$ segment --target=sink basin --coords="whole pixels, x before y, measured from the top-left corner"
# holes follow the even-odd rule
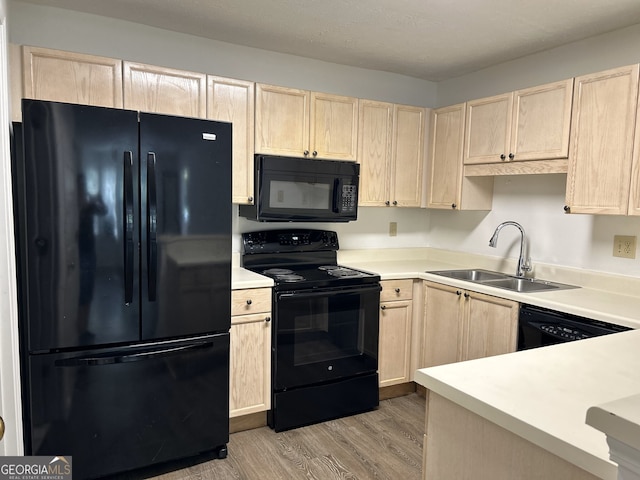
[[[488,286],[524,293],[533,292],[549,291],[565,289],[579,288],[579,287],[571,285],[537,279],[523,278],[513,276],[498,272],[480,269],[463,269],[459,270],[452,270],[432,271],[426,272],[447,277],[482,284]]]
[[[466,269],[462,270],[455,270],[433,271],[427,273],[435,274],[452,278],[475,282],[482,282],[491,280],[508,279],[508,275],[497,272],[479,269]]]

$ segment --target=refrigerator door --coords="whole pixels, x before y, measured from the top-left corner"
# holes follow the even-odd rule
[[[74,478],[93,478],[211,451],[227,444],[229,437],[228,400],[228,380],[229,334],[222,334],[192,339],[126,347],[115,350],[95,349],[91,351],[30,356],[28,365],[31,381],[30,428],[27,432],[26,455],[73,455]]]
[[[136,242],[140,229],[133,216],[138,208],[137,137],[137,112],[23,99],[23,145],[24,153],[22,194],[24,202],[24,243],[19,249],[23,254],[21,274],[26,276],[27,290],[23,309],[27,312],[27,343],[29,351],[44,351],[54,349],[139,340],[139,301],[132,301],[138,298],[139,255]]]
[[[231,258],[231,124],[196,119],[140,113],[142,273],[141,277],[142,339],[171,338],[208,333],[228,331],[230,327]]]

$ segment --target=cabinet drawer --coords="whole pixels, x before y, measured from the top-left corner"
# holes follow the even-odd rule
[[[380,296],[380,301],[382,302],[398,300],[407,300],[412,299],[412,294],[413,280],[409,279],[404,280],[391,280],[381,281],[382,290]]]
[[[232,316],[264,312],[271,312],[271,306],[272,290],[269,288],[261,288],[259,289],[254,289],[232,290],[232,299],[231,312]]]

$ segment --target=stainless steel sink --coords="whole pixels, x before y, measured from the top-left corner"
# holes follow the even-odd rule
[[[547,281],[539,279],[523,278],[492,271],[480,269],[462,269],[460,270],[453,270],[431,271],[429,273],[485,285],[517,292],[536,292],[566,289],[579,288],[573,285]]]
[[[480,269],[465,269],[461,270],[455,270],[433,271],[427,273],[435,274],[452,278],[475,282],[482,282],[490,280],[499,280],[508,278],[508,275],[496,272]]]

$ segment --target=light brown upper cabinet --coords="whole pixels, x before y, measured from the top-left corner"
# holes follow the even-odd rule
[[[36,47],[22,46],[22,78],[23,82],[22,97],[27,98],[118,108],[123,108],[122,69],[122,60]]]
[[[569,135],[571,120],[572,94],[573,79],[569,79],[496,96],[467,102],[467,110],[464,164],[482,164],[537,160],[567,159],[568,154]],[[548,163],[531,167],[532,171],[514,172],[517,173],[553,173],[559,169],[558,164]],[[566,165],[562,165],[562,171],[566,171]],[[527,169],[522,166],[513,168]]]
[[[240,204],[253,204],[254,178],[253,160],[254,150],[254,106],[255,84],[251,82],[207,75],[207,118],[220,121],[231,122],[233,126],[232,133],[233,173],[232,202]]]
[[[357,136],[358,99],[354,98],[262,84],[256,84],[256,110],[255,149],[257,153],[315,158],[356,161]]]
[[[638,214],[638,153],[636,149],[634,162],[634,133],[636,129],[639,65],[632,65],[575,78],[571,136],[565,212],[574,213],[605,214]],[[636,172],[634,180],[634,195],[630,196],[632,171]],[[636,146],[638,141],[636,133]]]
[[[419,207],[421,203],[424,155],[424,143],[427,109],[418,107],[365,100],[360,100],[358,161],[361,165],[359,206],[384,206]]]
[[[463,158],[466,104],[463,103],[433,110],[431,118],[430,145],[428,168],[428,179],[429,187],[428,192],[427,207],[432,208],[466,210],[490,210],[492,205],[493,183],[493,177],[464,177],[463,172]]]
[[[123,65],[124,95],[124,108],[127,109],[189,117],[206,118],[206,74],[185,71],[125,61]]]

